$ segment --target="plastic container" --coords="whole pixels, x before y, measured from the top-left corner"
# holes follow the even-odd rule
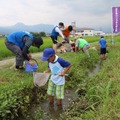
[[[38,65],[36,64],[32,65],[28,62],[26,62],[26,65],[25,72],[36,72],[37,71]]]

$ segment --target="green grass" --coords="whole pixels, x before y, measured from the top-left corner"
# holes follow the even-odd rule
[[[82,118],[80,119],[91,120],[109,120],[107,119],[114,120],[119,120],[120,118],[120,92],[120,79],[119,75],[120,71],[120,63],[119,65],[120,57],[120,52],[119,54],[120,48],[120,37],[117,36],[116,43],[112,45],[113,44],[109,44],[109,51],[107,60],[103,62],[102,68],[100,70],[95,76],[86,78],[77,86],[78,90],[76,91],[80,91],[83,87],[86,92],[85,96],[81,96],[73,105],[71,104],[70,108],[67,108],[71,110],[69,111],[65,110],[67,111],[62,115],[62,118],[70,119],[68,120],[77,119],[75,120]]]
[[[0,94],[0,102],[1,100],[0,107],[0,116],[5,119],[8,119],[8,117],[15,117],[16,118],[17,113],[18,115],[18,110],[23,116],[24,114],[26,118],[27,117],[26,114],[27,114],[26,112],[31,100],[32,99],[35,98],[35,96],[32,98],[33,90],[34,89],[33,82],[33,78],[32,74],[28,74],[23,71],[23,72],[16,71],[12,70],[1,70],[0,75],[0,83],[1,81],[0,89],[1,93]],[[98,58],[90,59],[87,61],[86,62],[87,58],[83,53],[66,53],[58,55],[71,62],[73,66],[71,70],[70,68],[69,75],[71,79],[69,82],[65,82],[67,83],[65,87],[68,88],[74,88],[79,81],[83,81],[82,80],[89,68],[90,68],[95,65],[94,64],[96,61],[97,63]],[[38,65],[39,63],[39,67],[38,71],[41,72],[42,72],[47,69],[47,62],[43,62],[39,60]],[[46,91],[47,85],[41,88],[43,92],[38,94],[40,97],[40,99],[46,99],[46,95],[47,95],[45,91]],[[83,66],[84,70],[84,72],[81,68],[77,73],[76,70],[80,64]],[[93,56],[97,55],[96,51],[91,50],[90,52],[92,56]],[[76,57],[71,58],[71,55]],[[78,73],[80,72],[81,74]],[[82,62],[82,64],[80,63]],[[92,65],[91,63],[92,61]],[[23,92],[24,91],[26,92]]]
[[[77,88],[76,93],[80,93],[79,92],[84,90],[85,91],[85,95],[79,97],[78,100],[73,103],[70,103],[70,107],[63,113],[61,117],[71,120],[73,119],[76,120],[82,118],[80,119],[91,120],[102,120],[113,119],[117,120],[120,119],[120,114],[119,116],[120,110],[120,79],[119,75],[120,71],[120,64],[119,66],[120,56],[119,52],[120,50],[120,36],[116,36],[115,38],[116,42],[115,44],[108,43],[109,51],[107,60],[103,62],[103,65],[99,72],[94,76],[92,77],[87,77],[86,74],[89,70],[93,68],[99,60],[99,56],[97,51],[93,50],[90,50],[91,58],[86,57],[82,52],[78,53],[76,53],[70,52],[72,53],[57,54],[61,57],[71,62],[72,66],[68,73],[71,79],[67,78],[66,77],[66,82],[65,89],[68,88],[72,88],[70,89]],[[28,74],[23,71],[23,72],[11,70],[1,70],[0,75],[0,119],[16,119],[18,115],[20,115],[26,118],[27,118],[28,109],[32,102],[33,98],[40,100],[46,100],[46,94],[47,84],[43,87],[39,88],[37,96],[35,94],[35,89],[33,83],[33,79],[32,74]],[[39,67],[37,71],[42,72],[47,69],[47,62],[43,62],[39,60],[38,61]],[[44,38],[44,41],[47,40],[41,48],[41,50],[52,45],[52,43],[49,38]],[[37,117],[37,115],[40,111],[39,110],[37,114],[36,112],[36,118],[41,119],[41,114],[40,112],[40,117]],[[3,41],[4,41],[2,38],[1,43],[4,44]],[[4,45],[4,50],[6,49]],[[92,41],[92,39],[89,40]],[[33,49],[35,48],[30,48]]]
[[[13,57],[14,56],[12,52],[6,48],[5,43],[4,45],[5,38],[0,38],[0,60],[5,59],[11,57]],[[52,47],[52,41],[50,37],[43,37],[44,44],[40,47],[40,49],[37,48],[32,46],[31,48],[30,46],[30,52],[33,53],[39,52],[43,51],[46,47]],[[95,36],[97,37],[84,37],[89,43],[98,41],[100,39],[99,36]],[[107,40],[110,40],[110,37],[106,37]],[[61,42],[62,39],[63,38],[59,38]],[[72,40],[75,38],[72,38],[74,37],[70,38]]]
[[[7,49],[4,43],[5,42],[5,38],[0,38],[0,60],[6,59],[7,58],[15,56],[14,55],[11,51]],[[43,41],[44,43],[40,48],[39,50],[38,48],[31,46],[30,48],[30,52],[33,53],[39,52],[43,51],[46,47],[52,47],[52,41],[50,37],[43,37]],[[89,42],[94,42],[99,40],[99,37],[85,37],[85,39]],[[63,38],[59,38],[61,42],[62,39]],[[72,39],[74,38],[69,38]]]

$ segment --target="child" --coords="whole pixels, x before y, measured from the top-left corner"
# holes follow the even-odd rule
[[[57,104],[59,108],[61,106],[62,108],[62,99],[64,99],[64,89],[65,79],[65,75],[70,68],[71,67],[71,63],[68,62],[63,59],[58,57],[55,53],[55,50],[52,48],[47,48],[43,51],[43,55],[41,59],[43,61],[48,61],[48,70],[44,71],[44,73],[47,73],[51,71],[52,74],[49,81],[48,85],[47,94],[49,95],[50,105],[53,105],[54,103],[54,96],[56,95],[57,100]]]
[[[82,34],[80,34],[74,39],[76,39],[76,43],[74,44],[76,44],[75,49],[76,52],[82,49],[83,52],[89,57],[90,57],[88,49],[90,48],[90,46],[88,42],[84,39],[82,38]]]
[[[53,44],[53,48],[55,51],[56,52],[58,40],[58,36],[60,35],[64,40],[64,35],[63,35],[61,30],[64,28],[64,23],[60,22],[59,25],[54,27],[51,33],[51,37]]]
[[[62,29],[62,32],[65,38],[66,42],[70,43],[69,42],[69,39],[70,33],[73,29],[73,28],[70,24],[68,27],[67,25],[63,31]]]
[[[101,36],[101,39],[99,41],[99,46],[100,54],[100,58],[101,60],[105,60],[106,58],[106,48],[107,44],[105,38],[104,40],[104,36]]]

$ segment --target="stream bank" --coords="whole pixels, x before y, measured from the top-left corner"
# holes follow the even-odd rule
[[[58,109],[57,105],[56,104],[56,99],[54,105],[55,106],[50,107],[49,105],[49,101],[47,97],[46,100],[40,100],[40,101],[36,103],[32,103],[32,107],[31,105],[30,110],[28,114],[28,119],[31,120],[40,120],[38,119],[47,120],[51,120],[49,119],[56,120],[60,120],[58,119],[67,109],[67,108],[75,104],[73,103],[75,102],[80,98],[83,96],[84,97],[86,91],[84,91],[86,90],[81,88],[80,90],[76,91],[78,90],[76,90],[77,88],[73,89],[66,89],[65,92],[65,97],[63,101],[63,104],[62,109]],[[100,62],[98,62],[95,67],[94,69],[89,71],[87,77],[91,77],[98,73],[101,68],[101,66]],[[79,101],[81,102],[81,110],[83,110],[87,108],[88,106],[87,107],[87,102],[88,101],[84,100]]]

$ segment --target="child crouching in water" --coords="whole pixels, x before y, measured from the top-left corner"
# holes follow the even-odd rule
[[[44,73],[47,73],[51,71],[51,75],[52,74],[49,81],[48,85],[47,94],[49,95],[50,105],[54,105],[54,96],[56,96],[58,108],[59,107],[61,106],[62,108],[62,101],[64,98],[64,91],[65,79],[65,75],[70,68],[71,67],[71,63],[61,58],[56,55],[54,49],[52,48],[47,48],[43,51],[43,55],[41,59],[43,61],[48,61],[48,70],[44,71]]]

